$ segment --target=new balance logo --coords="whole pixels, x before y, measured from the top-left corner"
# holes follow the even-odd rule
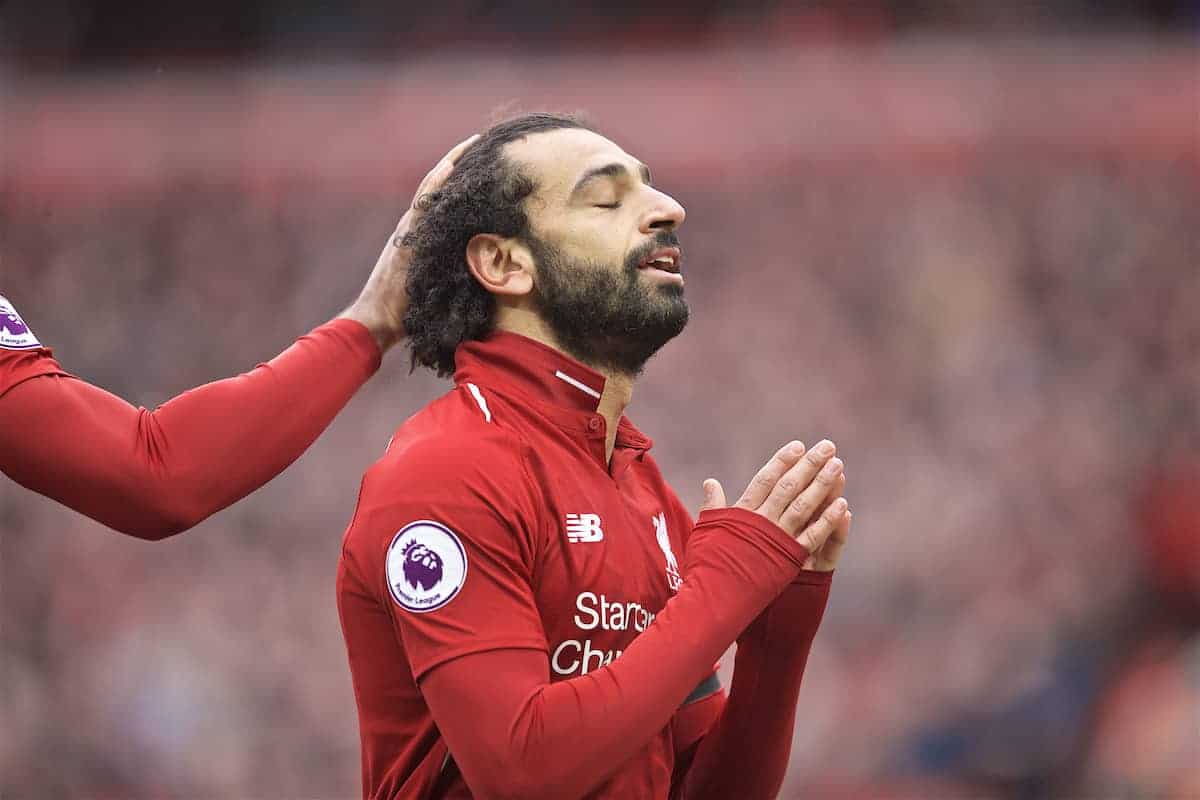
[[[600,517],[595,514],[567,514],[565,522],[568,540],[573,543],[580,542],[598,542],[603,540],[604,535],[602,530]]]

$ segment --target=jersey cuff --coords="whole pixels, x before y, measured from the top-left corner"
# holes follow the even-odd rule
[[[764,543],[771,545],[775,550],[784,553],[794,563],[797,568],[801,568],[810,554],[807,548],[776,524],[758,514],[739,507],[729,507],[701,511],[695,528],[711,525],[724,525],[735,531],[740,526],[750,527],[760,533]]]
[[[363,324],[354,320],[343,318],[336,318],[314,329],[310,334],[316,336],[328,334],[342,342],[368,367],[371,375],[378,370],[382,361],[382,353],[375,338]]]
[[[793,581],[793,585],[802,585],[827,586],[831,584],[834,570],[826,571],[806,570],[801,571],[795,580]]]

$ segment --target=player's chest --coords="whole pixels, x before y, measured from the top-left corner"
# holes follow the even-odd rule
[[[654,483],[641,480],[635,471],[616,481],[597,470],[595,480],[566,480],[551,480],[545,484],[542,543],[534,579],[535,596],[551,648],[552,668],[558,678],[589,672],[617,657],[629,643],[649,625],[679,586],[682,539],[678,521],[672,518],[670,501]]]

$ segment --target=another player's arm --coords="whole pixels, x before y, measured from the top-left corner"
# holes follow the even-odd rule
[[[605,779],[664,726],[695,687],[711,673],[712,666],[728,646],[795,577],[810,554],[818,550],[847,512],[844,501],[836,501],[815,519],[812,514],[833,485],[798,460],[804,449],[797,442],[781,450],[755,481],[770,490],[758,506],[704,512],[690,540],[683,585],[649,627],[611,664],[573,679],[551,683],[548,657],[543,650],[498,648],[467,654],[435,665],[419,678],[423,696],[474,794],[483,797],[579,796]],[[453,603],[435,614],[398,614],[399,630],[411,654],[413,640],[431,627],[456,629],[462,621],[441,614],[454,608]],[[496,599],[502,603],[510,582],[497,582]],[[470,577],[478,586],[489,577],[478,569]],[[531,591],[522,602],[531,603]]]
[[[419,198],[441,184],[473,136],[454,149],[427,175],[378,260],[359,298],[336,319],[303,337],[276,358],[250,372],[185,392],[152,412],[138,408],[61,370],[48,350],[0,350],[0,470],[22,485],[52,498],[116,530],[142,538],[160,539],[180,532],[252,492],[280,472],[306,450],[380,364],[381,355],[404,335],[401,323],[407,301],[403,283],[410,255],[401,242],[419,212]]]
[[[154,541],[185,530],[256,489],[284,469],[307,448],[379,365],[380,351],[364,327],[342,319],[316,329],[269,362],[248,373],[187,391],[153,411],[135,407],[98,387],[66,375],[46,375],[21,382],[0,396],[0,470],[21,485],[58,501],[118,531]]]
[[[833,572],[848,536],[851,516],[848,511],[825,543],[806,560],[805,568],[738,638],[736,660],[729,696],[718,708],[682,708],[672,723],[686,736],[690,730],[691,738],[680,742],[672,798],[775,798],[783,781],[789,759],[801,682],[811,647],[824,612]],[[838,474],[824,503],[825,507],[842,496],[845,486],[845,472]],[[725,503],[719,486],[711,486],[705,507],[720,507]],[[699,743],[697,734],[704,723],[711,723]]]

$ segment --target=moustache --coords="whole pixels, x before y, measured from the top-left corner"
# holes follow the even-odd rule
[[[660,231],[651,239],[634,249],[627,258],[625,267],[628,272],[636,273],[640,264],[656,250],[666,247],[673,247],[682,249],[678,235],[672,231]]]

